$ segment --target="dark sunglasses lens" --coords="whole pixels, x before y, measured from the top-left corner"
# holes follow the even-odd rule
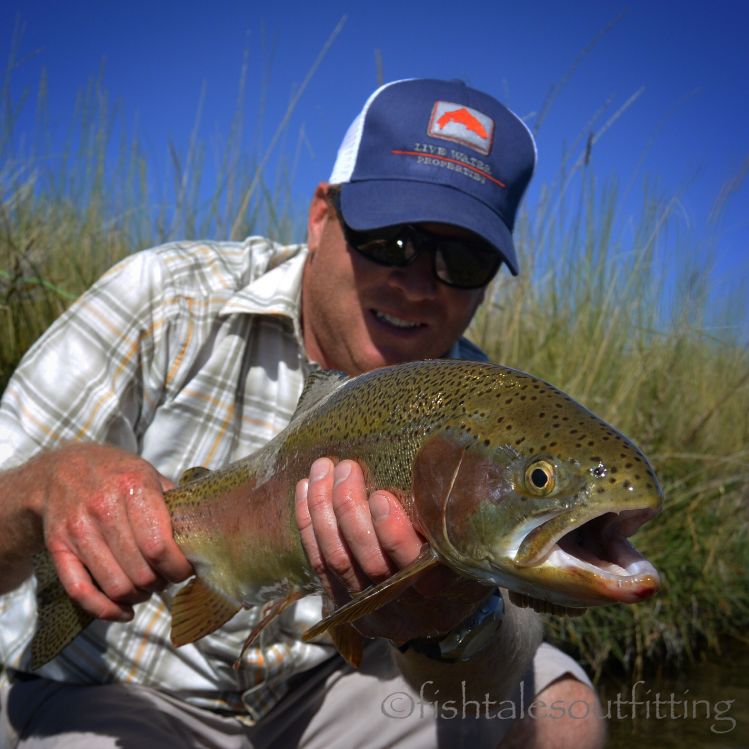
[[[363,241],[349,242],[356,250],[378,263],[389,266],[403,266],[409,264],[413,258],[414,252],[409,244],[398,237],[388,238],[379,237]]]
[[[437,244],[435,258],[435,272],[439,279],[450,285],[461,288],[477,288],[488,284],[496,273],[501,263],[501,257],[494,249],[476,244],[446,240],[442,240]]]

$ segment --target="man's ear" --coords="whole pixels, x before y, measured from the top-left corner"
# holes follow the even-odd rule
[[[321,182],[317,186],[309,208],[307,234],[307,243],[310,255],[315,252],[320,243],[322,233],[328,219],[330,211],[330,207],[327,200],[327,192],[329,185],[327,182]]]

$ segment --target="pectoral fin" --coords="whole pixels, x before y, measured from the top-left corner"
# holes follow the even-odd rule
[[[349,624],[329,627],[329,634],[334,645],[343,658],[354,668],[359,668],[362,659],[364,638]]]
[[[406,589],[412,585],[424,571],[438,564],[438,557],[431,547],[427,545],[412,563],[384,581],[362,592],[345,605],[339,608],[309,629],[303,635],[303,640],[309,641],[320,635],[329,629],[353,622],[381,608],[395,599]]]
[[[37,629],[31,644],[31,669],[36,670],[53,658],[81,632],[94,618],[79,607],[68,596],[58,578],[51,558],[47,552],[36,554],[33,560],[34,573],[37,579]]]
[[[215,631],[235,615],[241,609],[235,603],[231,602],[211,589],[197,578],[193,578],[188,584],[177,593],[171,609],[172,617],[171,640],[176,647],[193,642]]]

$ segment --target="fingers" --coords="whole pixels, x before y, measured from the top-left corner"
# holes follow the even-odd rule
[[[342,582],[346,590],[353,592],[360,590],[367,586],[366,576],[360,570],[337,517],[333,501],[335,482],[333,462],[325,458],[315,462],[311,468],[309,481],[305,484],[300,481],[297,508],[297,520],[304,546],[313,569],[320,578],[329,592],[334,592],[334,577]]]
[[[98,445],[87,445],[61,451],[56,457],[58,464],[50,466],[44,521],[45,540],[62,583],[70,597],[86,611],[99,618],[125,620],[132,618],[132,605],[146,600],[152,592],[163,589],[169,581],[183,580],[192,574],[192,568],[173,539],[170,519],[163,497],[163,487],[170,484],[146,462],[114,448]]]
[[[133,616],[133,610],[131,606],[119,604],[113,601],[98,588],[93,582],[90,574],[74,553],[58,550],[51,553],[60,581],[68,595],[84,610],[97,618],[114,621],[129,621]]]
[[[309,481],[299,482],[296,493],[296,518],[304,547],[313,569],[328,589],[333,587],[332,578],[340,579],[349,593],[358,592],[372,583],[392,575],[398,568],[411,562],[418,555],[423,542],[413,528],[408,517],[394,496],[387,492],[376,492],[368,499],[361,467],[353,461],[343,461],[334,467],[331,460],[324,458],[313,463]]]
[[[402,568],[414,561],[421,551],[424,541],[414,528],[410,520],[401,505],[392,494],[382,491],[375,491],[369,499],[369,505],[376,534],[381,546],[398,568]]]
[[[130,501],[126,503],[128,518],[128,526],[133,529],[134,542],[145,565],[140,570],[132,572],[131,577],[139,587],[151,590],[161,590],[169,582],[180,582],[193,574],[193,569],[174,540],[170,517],[161,492],[147,492],[140,486],[130,492]]]
[[[295,493],[295,518],[305,553],[314,572],[325,585],[325,576],[327,571],[315,534],[307,502],[309,479],[304,479],[297,482]]]
[[[135,603],[147,599],[149,590],[156,587],[160,578],[144,557],[136,540],[137,526],[133,524],[128,507],[129,501],[136,491],[143,491],[142,486],[137,490],[132,487],[124,492],[124,497],[117,492],[111,490],[94,497],[77,523],[71,524],[72,538],[76,543],[76,549],[103,592],[113,600],[122,603]]]

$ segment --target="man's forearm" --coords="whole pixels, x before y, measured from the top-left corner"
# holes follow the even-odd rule
[[[543,628],[540,618],[534,611],[517,607],[505,599],[505,616],[494,641],[485,649],[468,661],[448,663],[433,659],[409,649],[402,652],[394,648],[394,657],[400,670],[413,689],[428,699],[435,699],[439,701],[460,699],[464,696],[473,700],[489,699],[499,701],[508,698],[530,664],[543,636]]]

